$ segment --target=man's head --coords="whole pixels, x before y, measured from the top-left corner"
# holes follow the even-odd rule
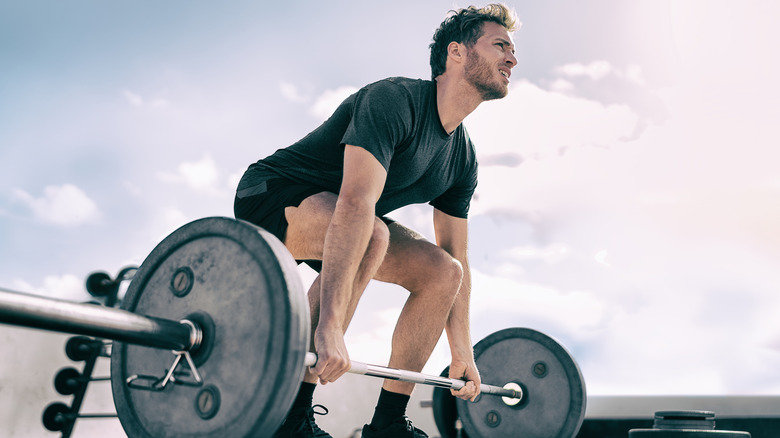
[[[471,49],[483,34],[484,24],[490,22],[498,24],[509,32],[513,32],[517,29],[518,25],[514,12],[502,4],[491,4],[480,9],[473,6],[455,11],[450,11],[449,15],[435,32],[433,37],[433,41],[430,45],[430,63],[432,71],[432,78],[434,79],[445,72],[448,53],[450,43],[454,42],[462,44]]]

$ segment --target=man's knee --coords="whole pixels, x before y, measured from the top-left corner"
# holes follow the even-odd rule
[[[375,218],[373,230],[370,239],[367,251],[366,256],[371,257],[378,257],[382,260],[387,252],[390,240],[390,233],[386,224],[379,218]]]
[[[443,250],[441,251],[445,254],[442,268],[444,277],[449,283],[453,298],[458,292],[464,276],[464,269],[462,263]]]
[[[420,279],[426,284],[421,288],[426,289],[436,290],[442,299],[454,299],[458,292],[463,278],[464,272],[462,264],[448,253],[439,247],[435,247],[426,259],[427,265],[426,269],[423,269],[423,278]]]

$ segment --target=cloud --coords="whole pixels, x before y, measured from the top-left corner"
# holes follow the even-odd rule
[[[304,103],[309,101],[309,97],[301,94],[296,85],[288,82],[283,82],[279,84],[279,89],[281,93],[284,98],[291,102],[298,103]]]
[[[586,77],[593,81],[599,81],[611,76],[642,86],[646,84],[642,68],[641,66],[634,64],[628,66],[624,69],[617,68],[607,61],[599,60],[587,64],[579,63],[570,63],[557,67],[553,70],[556,74],[572,78],[577,78]],[[557,79],[551,83],[551,89],[555,89],[561,91],[570,91],[573,84],[563,79]]]
[[[601,60],[599,61],[594,61],[588,64],[576,63],[570,63],[556,68],[555,71],[560,74],[571,77],[587,77],[595,81],[601,80],[613,72],[613,67],[609,62]]]
[[[480,166],[499,166],[514,167],[518,166],[523,163],[524,159],[520,154],[510,153],[500,153],[502,154],[489,155],[485,155],[481,156],[479,162]]]
[[[197,192],[216,193],[220,192],[224,188],[220,186],[220,173],[216,163],[209,154],[205,154],[199,161],[183,162],[178,165],[174,173],[164,172],[158,173],[158,177],[163,181],[185,185]]]
[[[358,91],[358,88],[350,86],[344,86],[334,89],[324,91],[321,95],[317,97],[310,110],[310,114],[323,121],[327,119],[346,98]]]
[[[48,297],[58,299],[81,302],[88,301],[91,297],[86,290],[85,282],[75,275],[69,274],[63,275],[50,275],[43,278],[41,286],[35,286],[28,282],[22,279],[14,279],[12,282],[12,288],[20,292]]]
[[[279,84],[279,91],[285,99],[293,103],[310,104],[308,113],[319,120],[323,121],[330,117],[340,104],[348,97],[358,91],[358,88],[351,86],[343,86],[323,91],[320,95],[313,99],[307,94],[302,93],[297,85],[289,82],[283,82]]]
[[[627,105],[604,105],[595,101],[545,90],[529,82],[521,80],[511,87],[509,95],[504,99],[485,103],[466,119],[466,125],[481,157],[499,154],[519,154],[526,158],[542,159],[560,156],[562,148],[603,146],[612,147],[621,144],[621,138],[632,137],[639,118]]]
[[[129,90],[126,89],[121,92],[126,101],[132,106],[137,107],[142,107],[163,108],[169,106],[169,101],[165,99],[159,97],[150,99],[145,99],[140,95]]]
[[[123,90],[122,93],[127,102],[131,104],[133,106],[141,106],[143,105],[143,101],[142,97],[128,90]]]
[[[44,188],[44,195],[37,199],[22,189],[14,189],[13,194],[14,198],[20,201],[30,208],[37,219],[45,223],[68,227],[97,222],[101,217],[101,213],[96,203],[91,199],[79,188],[71,184],[66,184],[59,186],[48,186]]]

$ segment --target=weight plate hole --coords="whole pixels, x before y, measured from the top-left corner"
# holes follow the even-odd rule
[[[196,411],[202,419],[207,420],[213,418],[219,410],[221,401],[220,392],[214,385],[208,385],[199,392],[195,400],[195,407]]]
[[[539,361],[534,364],[532,368],[533,375],[538,378],[544,378],[548,374],[548,370],[549,370],[548,366],[545,362],[541,361]]]
[[[191,268],[187,267],[179,267],[174,273],[171,279],[170,288],[174,295],[181,298],[187,295],[192,289],[194,281],[194,274]]]

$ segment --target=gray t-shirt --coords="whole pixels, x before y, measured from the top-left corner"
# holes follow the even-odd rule
[[[339,191],[343,173],[344,146],[348,144],[363,148],[371,153],[388,172],[385,186],[376,206],[376,214],[381,216],[405,205],[428,202],[434,207],[452,216],[466,218],[473,193],[477,184],[477,164],[475,150],[465,129],[462,124],[451,134],[447,134],[441,124],[437,107],[435,82],[402,78],[389,78],[366,86],[345,100],[328,120],[300,141],[250,166],[238,187],[239,191],[246,191],[270,178],[280,177],[335,193]]]

